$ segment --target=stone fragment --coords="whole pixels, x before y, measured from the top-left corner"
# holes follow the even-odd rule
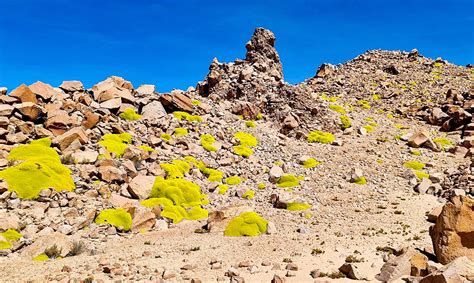
[[[155,85],[144,84],[144,85],[139,86],[136,90],[137,93],[141,95],[146,96],[152,95],[155,91]]]
[[[161,118],[167,114],[162,104],[158,101],[152,101],[143,107],[141,115],[142,115],[142,119],[147,120],[152,120]]]
[[[438,270],[421,279],[419,282],[422,283],[449,283],[474,282],[474,262],[467,257],[463,256],[455,259],[448,264],[442,267]]]
[[[133,178],[129,184],[128,189],[129,192],[132,196],[141,200],[149,198],[153,185],[155,181],[156,177],[152,176],[149,176],[139,175],[134,178]]]
[[[18,98],[22,103],[29,102],[33,104],[37,104],[37,99],[35,94],[29,87],[24,84],[22,84],[17,88],[10,92],[9,96],[12,97]]]
[[[99,153],[96,151],[88,150],[84,150],[86,151],[78,151],[73,153],[72,156],[76,164],[88,164],[95,163],[96,159],[97,160]]]
[[[349,278],[355,280],[366,280],[367,278],[363,275],[362,275],[360,271],[356,265],[352,263],[344,263],[338,270]]]
[[[38,81],[29,86],[30,90],[36,95],[40,97],[44,100],[48,100],[50,99],[57,94],[57,92],[51,85],[44,83],[40,81]]]
[[[467,196],[453,196],[444,206],[441,213],[437,219],[436,224],[430,227],[429,232],[432,240],[435,253],[439,262],[446,264],[458,257],[466,256],[472,260],[474,260],[474,199]]]
[[[89,141],[88,137],[86,133],[82,128],[83,127],[76,127],[71,129],[63,134],[57,137],[53,140],[54,143],[59,144],[61,150],[64,150],[70,146],[76,140],[83,144],[87,143]]]
[[[59,232],[54,232],[38,237],[34,242],[34,243],[28,246],[22,250],[21,254],[26,257],[31,259],[45,252],[45,250],[53,248],[55,245],[59,252],[59,256],[64,257],[72,250],[73,246],[73,241],[71,237],[66,235]]]
[[[7,104],[0,104],[0,116],[10,116],[15,108],[14,107]]]
[[[58,87],[67,92],[84,91],[84,87],[81,81],[63,81],[61,85]]]
[[[44,111],[44,109],[32,102],[22,102],[24,103],[14,104],[14,107],[25,117],[30,121],[35,121]]]

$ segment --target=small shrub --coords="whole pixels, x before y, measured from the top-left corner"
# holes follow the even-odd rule
[[[250,200],[254,198],[255,194],[255,191],[251,190],[247,190],[242,196],[242,198],[245,198]]]
[[[175,128],[173,134],[178,137],[183,136],[189,135],[188,134],[188,130],[185,128]]]
[[[371,107],[370,103],[368,101],[364,100],[358,100],[357,103],[361,108],[366,109],[370,109]]]
[[[122,208],[119,208],[115,209],[108,209],[102,210],[96,218],[94,223],[101,224],[107,223],[116,227],[124,231],[127,231],[131,229],[132,223],[132,219],[131,215]]]
[[[268,222],[258,214],[254,212],[244,212],[230,221],[224,232],[224,236],[257,236],[267,231],[267,226]]]
[[[202,147],[208,151],[213,151],[211,152],[217,151],[217,148],[212,144],[216,141],[215,139],[212,135],[208,134],[202,134],[200,138]]]
[[[247,158],[251,156],[253,154],[253,150],[249,147],[244,145],[238,145],[240,146],[235,146],[233,147],[234,153],[235,153],[240,156]]]
[[[296,211],[305,210],[311,208],[311,205],[307,203],[305,203],[291,202],[287,204],[287,208],[285,209],[292,211]]]
[[[403,164],[404,167],[415,170],[422,170],[426,165],[427,164],[423,163],[417,161],[411,160],[413,161],[408,161]]]
[[[60,258],[61,254],[62,249],[59,249],[57,245],[55,243],[53,246],[49,247],[44,250],[44,254],[50,259]]]
[[[119,114],[119,117],[125,120],[131,121],[135,121],[141,119],[141,115],[137,114],[134,108],[126,108],[123,112]]]
[[[328,132],[325,132],[317,130],[309,133],[307,139],[308,142],[312,143],[316,142],[317,143],[329,144],[335,141],[335,136],[332,134]]]
[[[301,178],[297,177],[293,175],[282,175],[277,181],[277,186],[279,187],[286,188],[298,186]]]
[[[172,138],[170,134],[164,133],[163,132],[160,136],[161,139],[166,142],[170,142]]]
[[[233,176],[226,178],[226,184],[231,185],[236,185],[241,183],[241,178],[237,176]]]
[[[349,117],[345,115],[341,115],[343,116],[340,116],[341,127],[343,130],[351,127],[351,122]]]
[[[313,168],[321,164],[322,163],[313,158],[307,158],[309,159],[305,160],[302,164],[304,168]]]
[[[346,114],[346,110],[342,106],[335,104],[330,104],[329,107],[331,110],[341,114]]]
[[[257,185],[258,189],[265,189],[266,187],[267,186],[263,183],[260,183]]]
[[[254,121],[246,121],[245,124],[248,128],[254,128],[256,125]]]

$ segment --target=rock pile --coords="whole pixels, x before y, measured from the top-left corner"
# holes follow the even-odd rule
[[[251,39],[246,45],[247,52],[244,60],[239,59],[232,63],[220,63],[215,58],[209,68],[209,73],[204,81],[198,83],[196,90],[198,94],[216,101],[225,99],[232,102],[231,111],[248,119],[254,119],[260,114],[265,114],[276,122],[282,133],[304,137],[309,130],[324,128],[329,129],[334,127],[330,117],[331,113],[327,111],[327,103],[314,96],[303,87],[288,84],[283,81],[283,72],[279,56],[275,48],[275,36],[271,31],[257,27]]]

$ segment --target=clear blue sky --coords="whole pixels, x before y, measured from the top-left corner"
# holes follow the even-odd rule
[[[22,83],[30,84],[38,80],[57,86],[64,80],[80,80],[89,87],[111,75],[119,75],[131,81],[135,87],[144,83],[155,84],[160,92],[193,86],[207,74],[209,65],[214,57],[226,62],[245,57],[245,44],[252,34],[255,27],[261,26],[272,30],[277,36],[277,49],[281,57],[286,81],[296,83],[314,75],[316,68],[322,63],[342,63],[370,49],[410,50],[416,47],[423,55],[434,58],[439,56],[457,64],[464,65],[474,62],[474,0],[384,0],[262,1],[242,1],[114,0],[0,0],[0,86],[7,86],[10,90]]]

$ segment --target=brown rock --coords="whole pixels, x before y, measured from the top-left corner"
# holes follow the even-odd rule
[[[418,252],[412,248],[408,248],[408,249],[398,256],[390,258],[382,267],[379,274],[376,277],[376,279],[384,282],[388,282],[396,280],[403,276],[409,276],[412,272],[425,272],[423,268],[424,266],[423,262],[426,257]],[[426,269],[427,267],[427,259],[426,261]],[[411,264],[415,264],[414,266]]]
[[[20,101],[18,98],[4,95],[0,95],[0,101],[1,103],[10,104],[16,103]]]
[[[271,283],[285,283],[286,281],[287,280],[283,277],[276,274],[275,274],[271,281]]]
[[[442,267],[438,270],[420,280],[420,283],[453,283],[474,282],[474,262],[467,257],[463,256],[455,259],[447,265]]]
[[[41,236],[32,244],[28,246],[22,250],[22,255],[28,258],[32,258],[37,256],[40,254],[44,253],[46,249],[56,246],[59,251],[60,256],[64,257],[72,250],[73,246],[72,238],[69,237],[61,233],[57,232],[54,232],[47,235]]]
[[[411,276],[415,276],[417,277],[422,276],[426,276],[428,273],[428,258],[424,255],[420,253],[416,253],[410,258],[411,270]]]
[[[30,103],[36,104],[37,102],[36,96],[34,92],[27,86],[24,83],[17,88],[12,91],[9,95],[12,97],[16,97],[16,98],[20,99],[20,101],[24,103],[27,102],[32,102]]]
[[[83,114],[85,115],[85,119],[82,124],[86,129],[90,129],[94,127],[99,122],[100,118],[100,116],[91,111],[87,111]]]
[[[430,227],[430,236],[431,236],[435,253],[439,262],[446,264],[458,257],[462,256],[466,256],[472,260],[474,260],[474,199],[467,196],[454,196],[445,205],[434,226]]]
[[[428,131],[427,130],[423,130],[421,131],[416,133],[412,135],[408,141],[408,146],[416,148],[418,148],[422,146],[431,139]]]
[[[63,81],[61,85],[58,87],[64,90],[66,92],[84,91],[84,87],[81,81]]]
[[[122,101],[120,97],[118,97],[106,101],[100,104],[100,107],[108,109],[118,109],[121,107],[122,103]]]
[[[150,195],[152,188],[156,178],[153,176],[149,176],[139,175],[134,178],[131,181],[128,187],[128,190],[131,195],[136,198],[143,200],[143,199],[147,199]]]
[[[110,183],[115,181],[122,182],[125,180],[126,176],[126,172],[123,171],[118,168],[111,166],[103,166],[99,167],[99,172],[101,179],[105,181]]]
[[[53,141],[54,143],[59,144],[61,150],[64,150],[70,146],[74,141],[78,140],[81,144],[85,144],[89,141],[88,137],[84,130],[80,127],[77,127],[73,128],[61,135],[56,137]]]
[[[133,225],[132,226],[132,232],[138,232],[147,231],[149,230],[155,225],[156,221],[156,217],[154,213],[149,209],[139,206],[135,209],[135,210],[132,221]]]
[[[179,92],[172,92],[170,93],[166,93],[161,95],[160,98],[160,102],[165,106],[173,108],[181,111],[192,112],[193,108],[192,101],[190,98]]]
[[[35,121],[43,112],[43,109],[39,106],[32,102],[22,102],[24,103],[15,104],[14,107],[19,110],[22,115],[23,115],[31,121]]]
[[[7,104],[0,104],[0,116],[10,116],[15,108],[14,107]]]
[[[50,85],[42,82],[40,80],[29,86],[30,90],[36,95],[39,96],[45,100],[49,100],[52,97],[57,94],[56,90]]]

